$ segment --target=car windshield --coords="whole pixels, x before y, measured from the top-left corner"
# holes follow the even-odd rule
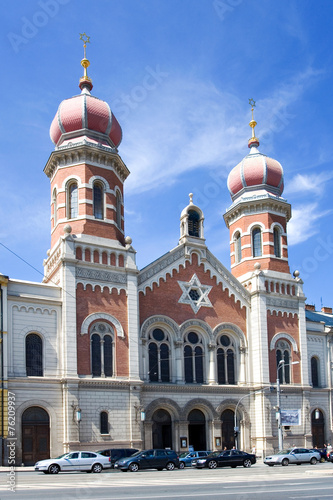
[[[286,449],[288,450],[283,450],[277,453],[278,455],[282,455],[289,454],[292,450],[290,449]]]
[[[139,455],[144,452],[140,451],[139,451],[137,452],[132,455],[131,454],[131,458]]]
[[[179,458],[183,458],[188,457],[186,456],[190,453],[188,452],[184,452],[180,454],[179,457]]]
[[[58,459],[64,458],[62,457],[69,455],[66,453],[61,455],[57,457],[55,458]]]

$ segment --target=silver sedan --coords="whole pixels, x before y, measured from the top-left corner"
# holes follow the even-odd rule
[[[315,465],[319,461],[321,457],[319,452],[303,448],[293,448],[291,449],[283,450],[276,454],[268,456],[264,459],[264,463],[269,466],[279,465],[286,466],[290,464],[295,464],[299,465],[303,463],[309,463]]]
[[[87,451],[77,451],[62,455],[54,459],[48,459],[40,461],[35,464],[35,471],[40,471],[46,474],[57,474],[64,471],[83,471],[87,472],[100,473],[103,469],[111,467],[110,457],[106,457],[98,453]]]

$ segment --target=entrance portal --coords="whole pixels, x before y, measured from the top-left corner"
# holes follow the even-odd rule
[[[202,450],[207,450],[206,443],[206,429],[205,416],[202,411],[198,410],[199,409],[195,409],[190,412],[188,417],[189,425],[188,434],[189,432],[189,445],[192,446],[195,451]]]
[[[22,419],[22,462],[26,465],[34,465],[37,461],[49,458],[50,456],[50,440],[49,419],[49,415],[45,410],[39,407],[30,407],[23,412]]]
[[[325,440],[325,427],[324,416],[321,410],[317,409],[312,412],[311,416],[312,438],[312,442],[313,446],[317,446],[319,448],[323,448],[323,447]]]
[[[158,409],[160,410],[155,411],[152,417],[153,424],[152,426],[153,444],[153,448],[155,449],[162,448],[160,449],[168,448],[172,448],[172,431],[171,418],[170,413],[163,409]]]
[[[221,416],[222,426],[222,450],[225,446],[228,449],[233,449],[231,448],[235,445],[234,430],[234,413],[232,410],[228,409],[224,411],[223,412]]]

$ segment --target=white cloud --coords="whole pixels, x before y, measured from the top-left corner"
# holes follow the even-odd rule
[[[136,104],[135,108],[127,111],[127,116],[121,120],[124,134],[124,140],[119,150],[132,173],[127,182],[127,190],[141,192],[175,182],[178,176],[200,167],[223,170],[227,172],[247,154],[247,141],[251,135],[246,118],[251,116],[246,101],[240,100],[237,96],[219,89],[210,81],[176,80],[169,76],[157,88],[147,93],[145,100]],[[260,137],[265,137],[265,147],[269,141],[269,135],[275,136],[271,133],[289,125],[294,115],[287,113],[287,107],[300,98],[304,89],[319,73],[309,68],[287,83],[281,83],[269,98],[264,99],[258,103],[257,113],[260,118]]]
[[[333,178],[333,172],[324,171],[324,172],[313,174],[297,174],[293,179],[289,180],[285,190],[285,194],[303,194],[308,195],[310,192],[316,195],[320,195],[323,191],[325,183]]]
[[[318,220],[325,216],[330,214],[333,210],[328,210],[324,211],[320,210],[317,203],[312,203],[310,204],[305,204],[296,208],[293,208],[292,218],[288,224],[288,241],[289,245],[295,245],[304,242],[319,232]]]

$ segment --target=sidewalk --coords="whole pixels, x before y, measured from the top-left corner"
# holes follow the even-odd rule
[[[15,466],[15,472],[23,471],[26,472],[34,472],[34,466]],[[3,473],[11,471],[11,466],[0,466],[0,473]]]

